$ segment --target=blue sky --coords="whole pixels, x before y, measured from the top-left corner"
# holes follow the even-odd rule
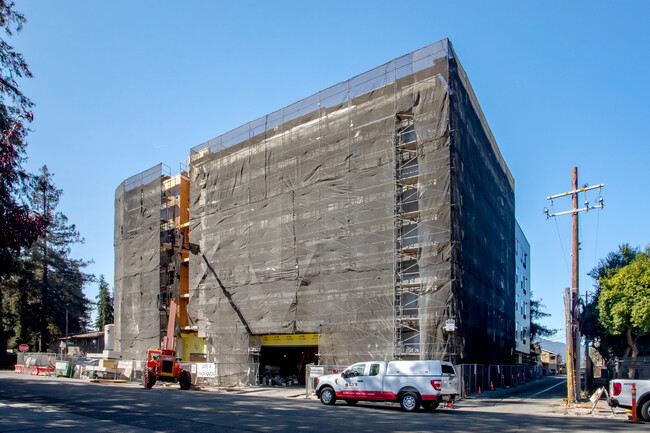
[[[571,190],[571,168],[578,165],[580,185],[604,183],[605,210],[581,214],[581,293],[593,287],[585,272],[623,241],[643,247],[650,242],[649,202],[646,198],[650,126],[650,60],[650,2],[640,1],[529,1],[430,1],[397,3],[393,1],[275,1],[271,2],[165,1],[17,1],[17,8],[29,20],[23,31],[9,40],[30,65],[35,78],[20,82],[22,90],[36,103],[28,150],[30,172],[47,163],[64,195],[60,207],[85,237],[86,243],[73,249],[74,257],[95,260],[88,270],[114,280],[113,226],[115,189],[124,179],[162,162],[176,172],[193,147],[236,127],[409,52],[448,37],[466,71],[502,153],[515,179],[516,216],[531,245],[533,297],[542,299],[552,317],[543,322],[552,328],[563,328],[563,288],[570,285],[571,217],[546,220],[542,212],[547,205],[546,196]],[[570,198],[554,202],[555,212],[570,209]],[[94,286],[85,291],[92,300],[98,292]],[[598,194],[588,196],[593,204]]]

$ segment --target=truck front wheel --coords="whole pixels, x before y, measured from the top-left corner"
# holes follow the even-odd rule
[[[641,407],[641,412],[640,414],[644,421],[649,422],[650,422],[650,400],[647,400]]]
[[[328,405],[332,405],[335,403],[336,399],[336,395],[333,389],[334,388],[328,387],[323,388],[320,392],[320,399],[323,404]]]
[[[403,410],[409,412],[418,410],[420,406],[420,398],[416,393],[412,392],[405,392],[400,399],[400,405]]]

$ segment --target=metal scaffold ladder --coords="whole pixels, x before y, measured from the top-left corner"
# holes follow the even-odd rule
[[[419,209],[417,184],[419,172],[416,137],[412,110],[396,114],[394,139],[395,151],[395,185],[394,230],[395,239],[394,292],[395,356],[401,359],[420,358],[420,330],[419,299],[421,288],[418,259],[420,254],[420,246],[418,240]]]

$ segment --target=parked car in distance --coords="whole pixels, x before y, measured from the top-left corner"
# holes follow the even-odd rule
[[[353,405],[360,401],[374,401],[395,402],[400,404],[402,409],[406,411],[417,411],[421,406],[428,410],[434,410],[443,402],[454,402],[458,396],[458,382],[454,366],[448,362],[436,360],[424,360],[422,361],[374,361],[357,363],[349,367],[339,374],[324,375],[319,378],[316,388],[316,394],[324,405],[333,405],[337,399],[344,399],[347,404]]]

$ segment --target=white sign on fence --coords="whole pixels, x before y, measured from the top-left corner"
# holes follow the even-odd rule
[[[456,328],[455,325],[455,320],[453,319],[447,319],[445,325],[445,330],[448,332],[454,332]]]
[[[131,369],[133,366],[133,362],[131,361],[127,361],[119,360],[118,363],[117,368],[122,369]]]
[[[311,368],[310,366],[309,377],[312,378],[317,378],[324,375],[325,374],[324,369],[324,367],[320,367],[312,366]]]
[[[215,378],[216,376],[216,367],[215,363],[198,363],[196,364],[197,368],[197,377],[210,378]]]

